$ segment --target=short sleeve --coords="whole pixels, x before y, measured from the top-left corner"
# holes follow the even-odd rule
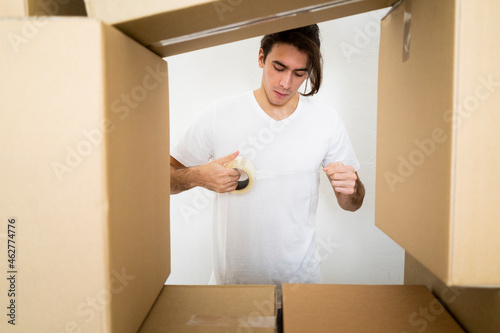
[[[335,112],[333,128],[332,135],[330,139],[329,148],[327,153],[322,163],[324,167],[331,163],[335,162],[340,161],[345,165],[349,165],[354,167],[357,172],[360,168],[360,164],[357,158],[355,152],[353,148],[346,129],[344,124],[340,116]]]
[[[215,117],[215,102],[211,106],[204,110],[202,112],[190,125],[186,132],[179,138],[175,141],[171,147],[171,156],[187,167],[202,165],[210,161],[214,155],[214,139]]]

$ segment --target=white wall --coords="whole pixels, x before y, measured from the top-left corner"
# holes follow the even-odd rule
[[[322,259],[322,275],[325,283],[352,284],[403,284],[404,251],[374,225],[377,81],[379,30],[379,19],[387,10],[380,10],[320,24],[324,62],[324,83],[319,93],[314,98],[321,102],[333,105],[342,116],[361,165],[359,173],[367,191],[363,207],[355,213],[346,212],[338,207],[332,190],[324,174],[321,180],[317,225],[318,248]],[[194,117],[213,100],[260,87],[261,72],[257,60],[260,37],[238,42],[166,58],[169,64],[171,132],[172,143],[184,131]],[[172,272],[167,284],[207,284],[211,273],[211,192],[197,188],[171,197],[171,226]]]

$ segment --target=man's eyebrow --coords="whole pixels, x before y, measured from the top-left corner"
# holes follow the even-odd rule
[[[290,68],[279,61],[277,60],[273,60],[273,63],[283,67],[287,69]],[[309,70],[306,68],[299,68],[294,70],[295,72],[299,71],[303,71],[307,72]]]

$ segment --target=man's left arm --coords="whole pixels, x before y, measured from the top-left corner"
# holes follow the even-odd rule
[[[334,190],[338,203],[343,210],[355,211],[361,207],[365,194],[365,190],[364,186],[360,180],[358,175],[353,166],[343,165],[343,162],[335,162],[330,164],[323,169],[326,173]]]

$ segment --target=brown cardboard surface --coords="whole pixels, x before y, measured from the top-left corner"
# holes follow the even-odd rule
[[[141,333],[167,332],[183,333],[194,332],[206,333],[215,332],[237,332],[274,333],[276,320],[275,295],[275,286],[251,286],[247,285],[235,286],[194,286],[166,285],[161,292],[150,313],[140,330]]]
[[[166,56],[221,44],[319,22],[387,7],[396,1],[389,0],[329,1],[323,0],[283,0],[269,1],[259,0],[255,1],[197,0],[192,0],[180,2],[139,2],[132,0],[121,1],[113,0],[107,1],[87,0],[86,5],[89,16],[97,18],[115,26],[161,56]],[[168,41],[168,45],[158,44],[163,41]]]
[[[488,286],[500,285],[500,243],[495,241],[493,235],[500,233],[500,210],[494,199],[500,194],[498,189],[484,192],[485,186],[499,176],[493,171],[500,162],[495,146],[499,132],[495,130],[500,122],[493,105],[499,103],[498,79],[500,72],[493,55],[500,50],[498,39],[493,37],[494,31],[498,31],[498,21],[493,14],[499,3],[446,0],[442,1],[415,0],[405,1],[382,21],[379,64],[379,79],[377,145],[377,176],[375,220],[376,225],[449,285]],[[409,53],[409,60],[403,61],[405,22],[405,11],[411,14]],[[466,120],[463,115],[464,103],[469,103],[471,98],[480,102],[474,113],[468,111]],[[482,94],[489,93],[490,97],[482,101],[475,94],[478,90]],[[490,79],[494,84],[482,84]]]
[[[500,207],[498,203],[500,196],[500,188],[491,184],[500,184],[500,174],[496,171],[500,166],[500,157],[498,144],[500,140],[500,116],[499,112],[500,102],[500,66],[496,55],[500,54],[500,40],[497,35],[500,30],[500,21],[495,13],[500,13],[500,2],[492,0],[461,1],[459,8],[460,22],[456,52],[457,63],[455,133],[453,144],[454,154],[454,190],[455,199],[452,203],[453,219],[452,231],[454,235],[451,247],[451,281],[457,285],[480,285],[500,287],[500,244],[498,240],[500,233]],[[470,177],[475,173],[479,177]]]
[[[407,253],[405,257],[405,285],[426,285],[429,290],[437,297],[459,323],[470,333],[496,333],[500,331],[500,318],[498,315],[500,312],[500,288],[491,289],[487,288],[448,287],[440,280],[415,259]]]
[[[86,16],[86,12],[84,0],[6,0],[0,2],[0,16],[5,17],[41,16]]]
[[[371,332],[375,333],[398,332],[464,332],[459,326],[431,293],[423,286],[379,285],[341,285],[283,284],[283,315],[284,333],[323,332]]]
[[[169,152],[167,67],[164,61],[115,29],[91,19],[50,18],[40,27],[35,19],[0,19],[0,34],[7,37],[0,41],[0,99],[2,103],[0,127],[0,198],[1,272],[15,276],[12,282],[2,277],[0,284],[0,303],[4,309],[14,300],[16,307],[16,326],[8,324],[5,314],[0,326],[1,332],[136,332],[149,311],[169,274]],[[8,240],[15,251],[14,267],[7,267]],[[15,218],[15,234],[8,231],[9,221]],[[15,293],[9,296],[7,292],[13,282]]]
[[[20,0],[14,1],[15,0],[11,1],[4,1],[0,2],[0,16],[5,17],[10,17],[25,16],[25,7],[24,0]]]

